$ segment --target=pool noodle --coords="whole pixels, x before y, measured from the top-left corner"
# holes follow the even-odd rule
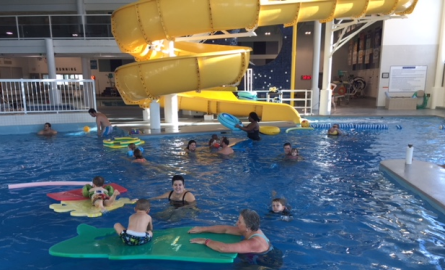
[[[34,182],[28,183],[12,184],[8,184],[8,189],[24,188],[31,187],[50,186],[83,186],[87,184],[91,184],[91,182],[89,181],[49,181],[45,182]]]

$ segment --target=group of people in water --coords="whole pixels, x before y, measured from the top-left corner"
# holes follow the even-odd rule
[[[253,210],[245,209],[241,211],[235,226],[223,225],[218,225],[206,227],[194,227],[187,232],[191,234],[197,234],[206,232],[236,235],[244,237],[240,242],[229,244],[205,238],[192,238],[189,243],[206,245],[207,247],[222,253],[241,253],[264,254],[273,249],[272,245],[260,228],[260,216]],[[191,206],[196,204],[195,196],[185,188],[185,181],[183,176],[179,175],[175,175],[172,179],[172,190],[159,196],[148,199],[139,199],[134,209],[135,213],[130,216],[127,228],[119,223],[114,224],[114,228],[124,244],[132,246],[142,245],[150,242],[153,237],[153,220],[150,214],[150,200],[168,199],[169,203],[176,208]],[[99,176],[93,178],[93,185],[89,190],[89,195],[93,206],[102,209],[113,204],[119,192],[115,189],[113,194],[109,194],[109,190],[105,188],[105,180]],[[291,215],[284,199],[277,198],[272,201],[272,208],[271,212],[284,215]]]
[[[242,236],[243,238],[240,242],[230,244],[199,237],[190,239],[190,243],[204,245],[211,249],[225,253],[245,253],[261,255],[267,253],[273,249],[272,245],[260,228],[260,217],[256,211],[245,209],[241,211],[235,226],[223,225],[204,227],[194,227],[188,231],[191,235],[207,232]],[[192,192],[186,189],[184,177],[176,174],[171,180],[172,190],[161,195],[148,199],[139,199],[134,209],[135,213],[130,216],[127,228],[118,222],[114,226],[115,230],[125,245],[142,245],[150,242],[153,237],[153,220],[150,214],[150,200],[167,199],[173,208],[189,208],[196,205],[196,199]],[[93,179],[93,185],[89,192],[92,206],[105,211],[106,207],[112,205],[120,193],[116,190],[111,195],[105,187],[105,181],[102,177],[98,176]],[[250,123],[244,127],[241,123],[235,127],[246,132],[249,139],[257,141],[261,140],[259,133],[259,125],[260,119],[256,113],[252,111],[248,118]],[[209,148],[223,155],[230,155],[234,152],[227,137],[220,138],[215,133],[208,141]],[[99,138],[113,133],[113,128],[107,117],[91,108],[88,113],[96,119]],[[287,216],[291,216],[290,210],[283,198],[274,198],[271,204],[271,213]],[[128,156],[134,156],[133,162],[142,163],[147,161],[142,156],[143,148],[129,143]],[[286,158],[300,160],[302,159],[297,148],[292,148],[291,143],[285,143],[283,147]],[[51,123],[45,123],[45,128],[38,134],[45,135],[53,135],[58,132],[51,129]],[[196,151],[197,145],[195,140],[189,140],[185,152],[192,153]],[[342,134],[337,125],[333,133]]]

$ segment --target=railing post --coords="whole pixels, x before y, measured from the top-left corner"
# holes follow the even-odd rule
[[[20,82],[21,86],[21,91],[22,95],[23,107],[24,113],[27,114],[27,105],[26,101],[25,88],[23,79],[22,78]]]
[[[20,40],[20,33],[19,29],[21,29],[19,27],[18,16],[15,16],[16,21],[17,35],[18,40]]]

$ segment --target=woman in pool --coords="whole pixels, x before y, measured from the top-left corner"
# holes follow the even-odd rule
[[[192,234],[209,232],[214,233],[237,235],[243,236],[243,240],[237,243],[229,244],[204,238],[194,238],[190,240],[191,243],[202,244],[216,251],[224,253],[249,253],[254,255],[265,254],[274,249],[273,248],[269,240],[260,229],[260,217],[254,210],[245,209],[241,211],[238,221],[237,221],[236,226],[220,225],[205,227],[194,227],[188,231]]]
[[[172,179],[172,184],[173,190],[165,193],[164,194],[150,199],[150,200],[154,200],[159,199],[168,198],[170,205],[175,206],[173,207],[177,208],[188,205],[195,205],[196,201],[194,195],[190,192],[185,189],[185,182],[184,178],[180,175],[175,175]]]
[[[133,152],[134,157],[135,159],[131,162],[136,163],[144,163],[148,161],[142,156],[142,151],[140,149],[136,148]]]
[[[187,152],[195,152],[196,150],[197,145],[195,140],[190,140],[187,145],[186,149],[184,150]]]
[[[251,112],[249,115],[248,119],[250,123],[246,126],[244,127],[239,124],[235,125],[235,127],[236,127],[248,133],[247,134],[247,135],[250,139],[258,141],[262,139],[260,138],[259,133],[259,125],[260,119],[256,113],[255,112]]]

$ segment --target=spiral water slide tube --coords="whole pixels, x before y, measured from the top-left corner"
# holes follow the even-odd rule
[[[131,54],[137,62],[119,67],[115,73],[116,87],[127,104],[137,104],[143,108],[147,108],[152,100],[158,100],[162,95],[179,94],[179,109],[201,111],[209,114],[228,113],[237,116],[245,116],[253,110],[265,121],[285,121],[300,122],[300,116],[294,108],[286,104],[271,103],[239,100],[230,92],[234,87],[222,92],[223,86],[234,86],[239,83],[248,67],[251,49],[247,47],[214,45],[180,41],[175,42],[176,38],[194,35],[207,35],[220,31],[235,29],[243,29],[251,30],[261,26],[276,25],[293,26],[299,22],[312,21],[329,22],[336,18],[358,18],[368,15],[404,15],[412,12],[418,0],[301,0],[279,1],[241,0],[142,0],[116,9],[112,15],[112,30],[116,41],[122,52]],[[200,91],[216,87],[220,87],[218,91]]]

